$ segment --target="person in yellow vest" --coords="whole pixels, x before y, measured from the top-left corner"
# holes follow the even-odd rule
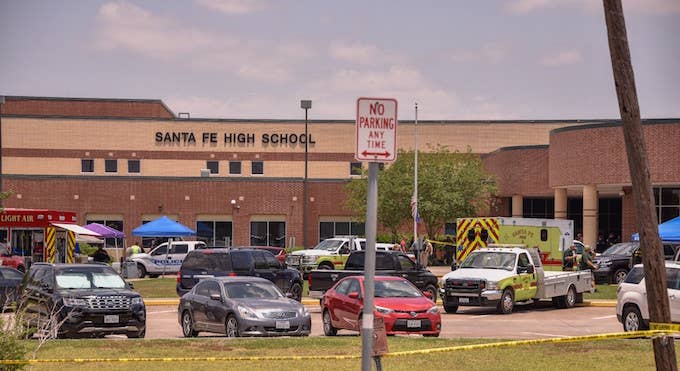
[[[132,255],[138,254],[142,252],[142,250],[137,241],[134,242],[132,246],[130,246],[129,250],[129,254]]]

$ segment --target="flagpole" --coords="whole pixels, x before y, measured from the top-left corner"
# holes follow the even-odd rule
[[[419,264],[419,249],[417,229],[418,202],[418,137],[418,131],[417,127],[418,121],[418,104],[416,101],[415,106],[415,119],[414,123],[415,136],[414,134],[415,140],[414,167],[414,197],[416,213],[413,217],[414,239],[414,243],[416,254],[416,263]]]

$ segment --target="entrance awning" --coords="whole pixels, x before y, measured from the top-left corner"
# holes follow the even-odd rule
[[[51,223],[53,226],[71,231],[79,235],[83,235],[90,236],[99,237],[102,236],[98,233],[82,227],[78,225],[74,224],[58,223]]]

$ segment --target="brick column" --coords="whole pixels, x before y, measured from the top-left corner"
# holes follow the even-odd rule
[[[585,185],[583,188],[583,243],[595,247],[598,231],[598,193],[595,185]]]
[[[622,222],[621,241],[624,242],[630,241],[632,234],[638,232],[636,217],[635,213],[634,202],[632,192],[632,187],[623,187],[624,194],[622,197]]]
[[[554,219],[567,219],[567,190],[564,188],[555,188],[554,193]]]
[[[523,196],[521,195],[513,195],[512,198],[512,217],[519,217],[519,218],[523,217]]]

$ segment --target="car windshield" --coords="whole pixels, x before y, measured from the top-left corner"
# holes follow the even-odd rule
[[[512,270],[514,269],[516,254],[509,252],[485,251],[475,251],[470,254],[463,262],[459,268],[473,268],[496,269]]]
[[[282,297],[283,295],[276,286],[272,284],[245,282],[226,282],[224,285],[228,297],[234,299],[252,298],[255,299],[261,298],[262,299],[274,299]]]
[[[392,297],[419,297],[423,296],[422,292],[421,292],[411,284],[407,281],[395,280],[385,280],[383,281],[379,280],[375,282],[375,297],[389,298]]]
[[[319,243],[314,249],[319,250],[335,251],[343,244],[343,240],[332,240],[328,239]]]
[[[56,283],[58,288],[65,289],[79,289],[102,288],[125,288],[126,286],[124,281],[115,271],[101,270],[97,270],[71,269],[66,270],[57,271],[56,278]]]
[[[638,244],[629,242],[627,243],[621,243],[613,245],[604,251],[602,255],[631,255],[634,249],[637,248]]]

